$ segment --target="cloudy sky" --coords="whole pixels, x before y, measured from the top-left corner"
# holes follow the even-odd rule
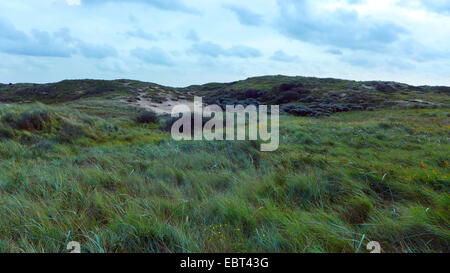
[[[180,86],[217,81],[232,81],[258,75],[277,74],[343,78],[359,80],[393,80],[413,84],[450,85],[450,0],[203,0],[0,0],[0,82],[52,82],[61,80],[86,78],[107,79],[129,78],[175,86]]]

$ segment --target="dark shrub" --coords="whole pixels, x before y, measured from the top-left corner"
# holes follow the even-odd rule
[[[438,93],[450,94],[450,87],[443,86],[439,86],[437,87],[432,87],[431,90]],[[420,89],[417,91],[423,91],[422,88],[417,87],[414,89]]]
[[[137,117],[136,116],[136,121],[139,123],[154,123],[158,121],[158,117],[156,113],[152,111],[144,111],[140,113],[139,113]]]
[[[300,83],[287,83],[280,85],[279,90],[282,92],[287,91],[293,89],[297,87],[302,87],[304,86]]]
[[[316,99],[312,96],[307,96],[307,97],[300,100],[301,102],[310,103],[315,101]]]
[[[301,96],[297,92],[293,91],[290,91],[283,93],[277,97],[275,102],[279,104],[286,103],[299,100]]]
[[[377,83],[376,85],[376,89],[381,92],[386,93],[393,93],[397,91],[398,90],[391,85],[387,83]]]
[[[365,107],[356,105],[352,105],[348,107],[351,108],[349,109],[356,111],[361,111],[365,109],[363,108]]]
[[[13,138],[14,136],[14,132],[9,128],[4,128],[3,129],[3,124],[0,124],[1,127],[0,128],[0,138]]]
[[[321,103],[323,104],[316,105],[315,108],[319,108],[324,110],[322,111],[331,112],[329,113],[340,112],[346,112],[350,110],[350,108],[345,105],[337,103]]]
[[[50,111],[44,110],[38,109],[40,110],[28,111],[24,112],[19,115],[11,113],[6,114],[2,119],[3,121],[7,123],[12,127],[23,130],[44,130],[50,122],[52,114]]]
[[[284,112],[298,116],[316,116],[320,115],[319,111],[316,110],[307,106],[302,105],[288,104],[289,105],[285,105],[282,109]]]
[[[295,88],[290,91],[294,91],[298,93],[298,94],[305,95],[309,94],[312,92],[308,89],[307,89],[301,87],[297,87]]]
[[[247,98],[253,98],[255,99],[260,97],[266,92],[259,90],[254,89],[250,89],[248,90],[244,93],[244,97]]]
[[[220,106],[224,111],[226,105],[242,105],[246,106],[251,104],[252,105],[258,105],[263,104],[268,93],[267,91],[254,89],[250,89],[244,92],[236,90],[230,90],[225,92],[223,91],[216,92],[212,94],[207,95],[204,100],[208,104],[215,104]]]
[[[43,130],[47,122],[48,124],[51,120],[51,114],[49,111],[41,110],[36,110],[38,111],[29,112],[25,112],[21,114],[19,119],[17,123],[19,129],[30,130]]]

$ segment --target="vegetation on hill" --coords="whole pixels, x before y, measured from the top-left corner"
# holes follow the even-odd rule
[[[146,83],[137,81],[125,80],[106,81],[102,80],[65,80],[60,82],[47,84],[13,84],[0,86],[0,102],[33,102],[56,103],[67,102],[79,99],[96,97],[107,98],[114,98],[122,96],[135,96],[140,90],[150,90],[153,88],[164,88],[156,84]],[[169,90],[172,88],[165,88]]]
[[[365,245],[370,241],[379,241],[383,252],[448,252],[450,239],[449,156],[449,94],[447,88],[416,87],[395,87],[395,92],[375,89],[379,82],[363,83],[328,79],[266,77],[228,84],[213,84],[177,89],[124,80],[98,84],[109,88],[83,87],[86,93],[76,95],[80,81],[66,81],[54,95],[50,85],[0,85],[0,98],[11,102],[30,100],[50,103],[0,103],[0,252],[64,252],[68,241],[79,241],[83,252],[366,252]],[[236,100],[257,99],[262,102],[271,102],[286,91],[301,94],[297,100],[284,103],[283,107],[319,109],[312,106],[319,101],[301,102],[306,92],[316,100],[334,99],[328,103],[363,107],[350,112],[330,111],[314,117],[282,115],[280,127],[280,147],[276,152],[264,153],[259,151],[259,143],[248,141],[207,141],[175,142],[166,130],[164,120],[125,103],[122,99],[144,92],[157,96],[163,90],[177,96],[196,94],[215,99],[220,91],[246,95]],[[26,88],[49,89],[48,95],[30,96]],[[391,104],[394,100],[410,101],[408,104]],[[363,103],[350,100],[354,96],[362,99]],[[367,97],[375,99],[366,108]],[[95,87],[98,81],[85,81]]]
[[[450,103],[449,97],[450,87],[413,86],[392,82],[361,82],[328,78],[324,79],[307,77],[269,76],[264,76],[228,83],[211,83],[203,85],[196,85],[183,88],[172,88],[150,83],[127,80],[104,81],[96,80],[68,80],[51,84],[24,84],[0,85],[0,102],[31,102],[58,103],[87,98],[127,99],[130,103],[139,100],[140,95],[159,103],[163,102],[169,97],[175,99],[191,99],[195,95],[203,97],[205,102],[209,104],[217,104],[223,107],[236,104],[275,104],[282,105],[282,109],[288,113],[301,116],[316,116],[329,115],[336,112],[344,112],[356,110],[365,110],[403,108],[427,108],[448,107]]]
[[[333,79],[323,79],[299,77],[270,76],[247,79],[248,80],[226,84],[209,84],[202,86],[187,87],[192,91],[205,97],[209,104],[217,104],[223,106],[237,104],[272,104],[283,105],[282,110],[293,115],[304,116],[321,116],[339,112],[366,110],[401,108],[436,108],[444,105],[448,107],[450,103],[449,99],[450,87],[418,87],[392,82],[361,82]]]

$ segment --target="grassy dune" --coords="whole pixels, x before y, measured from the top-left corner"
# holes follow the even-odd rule
[[[256,142],[174,142],[158,123],[143,124],[136,121],[139,110],[122,103],[100,98],[74,101],[51,106],[37,103],[0,105],[0,252],[64,252],[67,241],[80,241],[83,252],[366,252],[365,245],[371,240],[379,241],[384,252],[448,252],[450,239],[449,216],[449,133],[450,125],[448,108],[428,109],[399,109],[340,113],[321,117],[307,117],[281,116],[281,147],[274,153],[261,153]]]

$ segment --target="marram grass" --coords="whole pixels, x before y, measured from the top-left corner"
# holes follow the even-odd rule
[[[383,252],[448,252],[450,236],[449,221],[449,160],[449,109],[411,110],[388,110],[369,112],[352,112],[317,118],[281,116],[280,147],[276,152],[263,153],[252,142],[176,142],[156,124],[137,123],[136,118],[139,111],[123,104],[99,100],[74,102],[52,107],[41,104],[23,105],[0,105],[0,252],[65,252],[67,241],[80,241],[83,252],[363,252],[368,241],[379,241]]]

